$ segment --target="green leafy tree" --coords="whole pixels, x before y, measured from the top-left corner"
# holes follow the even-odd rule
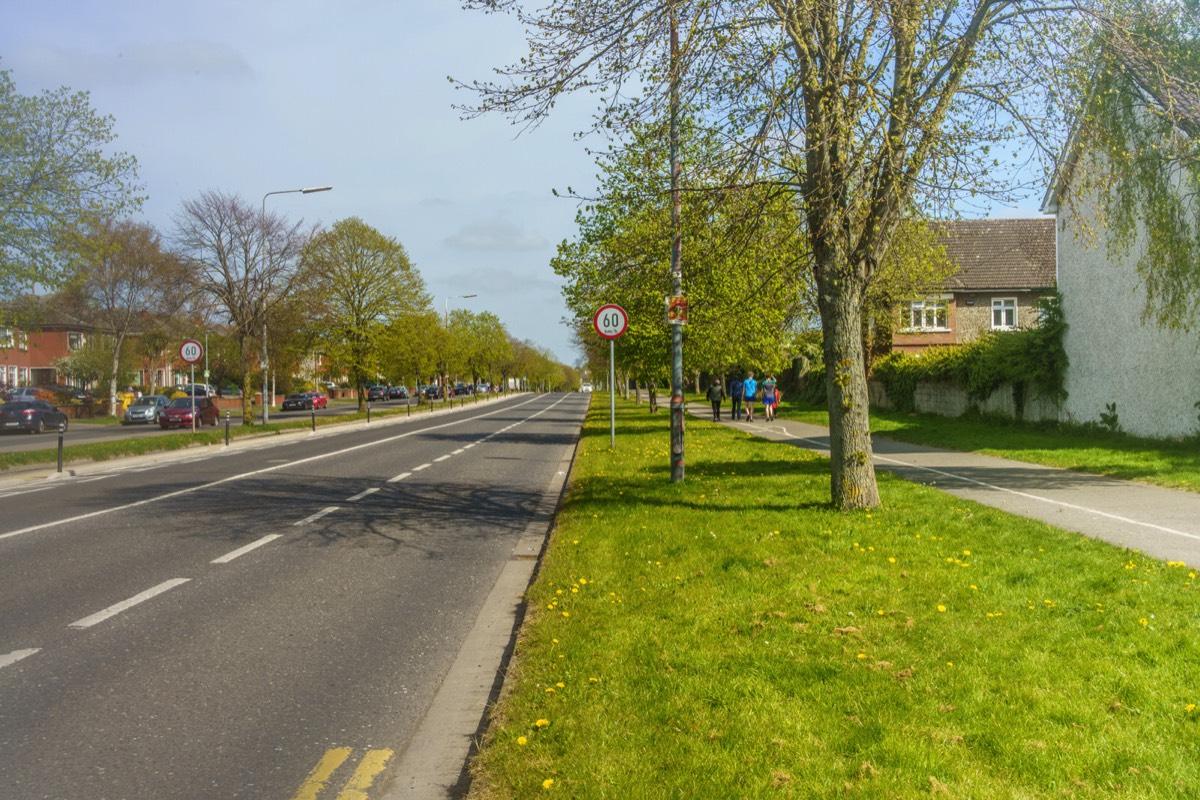
[[[130,221],[103,221],[95,224],[89,234],[91,259],[79,269],[69,289],[60,296],[60,301],[68,301],[105,336],[112,340],[109,349],[111,361],[104,373],[108,378],[109,414],[116,415],[118,383],[124,373],[120,361],[129,356],[128,342],[145,328],[148,321],[175,316],[188,301],[186,274],[182,263],[175,255],[165,250],[158,232],[151,225]]]
[[[1075,216],[1090,238],[1102,237],[1114,258],[1127,255],[1145,237],[1135,263],[1146,289],[1146,317],[1169,329],[1194,330],[1200,309],[1200,103],[1200,17],[1195,3],[1153,1],[1130,5],[1091,17],[1094,48],[1085,49],[1088,60],[1077,65],[1075,92],[1076,129],[1058,180],[1059,198],[1069,204],[1096,200],[1094,220],[1087,212]]]
[[[941,0],[929,3],[828,0],[556,0],[535,4],[511,0],[466,0],[467,8],[511,13],[525,26],[529,52],[492,81],[469,84],[476,99],[468,114],[499,112],[525,127],[539,124],[567,92],[585,91],[600,99],[594,128],[621,136],[638,123],[662,117],[673,89],[720,134],[727,163],[738,184],[754,182],[777,185],[793,192],[823,333],[830,419],[832,500],[840,508],[870,508],[879,504],[870,439],[863,331],[871,287],[913,209],[938,209],[975,198],[1015,199],[1029,186],[1018,179],[1019,158],[1009,158],[1032,138],[1044,159],[1058,150],[1060,71],[1077,39],[1063,40],[1080,22],[1079,5],[1028,4],[1017,0]],[[678,12],[681,43],[676,60],[668,57],[672,12]],[[688,171],[704,170],[705,164],[688,164]]]
[[[313,238],[304,251],[305,268],[320,296],[316,324],[321,332],[326,355],[344,367],[359,392],[360,410],[365,408],[364,384],[382,372],[382,354],[388,331],[404,317],[429,307],[430,300],[419,272],[413,267],[402,245],[355,217],[339,221],[330,229]]]
[[[8,70],[0,70],[0,297],[9,300],[21,294],[62,285],[73,267],[89,260],[89,228],[98,221],[123,217],[141,206],[136,161],[132,155],[108,152],[108,147],[115,139],[114,120],[92,110],[87,92],[72,92],[65,88],[29,96],[19,94]]]

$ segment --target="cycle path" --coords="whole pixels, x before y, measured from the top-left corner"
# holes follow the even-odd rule
[[[933,486],[947,493],[1131,549],[1162,560],[1183,562],[1192,567],[1200,567],[1200,494],[1091,475],[989,456],[915,445],[874,436],[875,467],[916,483]],[[828,428],[789,420],[732,421],[725,417],[721,423],[772,441],[785,442],[827,455],[830,449]],[[711,409],[693,409],[699,419],[711,419]]]

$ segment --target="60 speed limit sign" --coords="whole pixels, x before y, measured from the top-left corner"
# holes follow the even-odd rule
[[[628,316],[623,308],[614,304],[606,304],[596,312],[593,322],[595,330],[601,337],[612,340],[620,337],[626,330],[628,323]]]
[[[204,350],[202,344],[195,340],[188,340],[182,343],[179,352],[181,359],[188,363],[195,363],[203,357]]]

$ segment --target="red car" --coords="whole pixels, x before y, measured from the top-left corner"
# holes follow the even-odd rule
[[[193,406],[195,410],[196,427],[208,424],[215,427],[218,423],[219,411],[210,397],[180,397],[171,401],[169,405],[162,409],[159,415],[159,425],[164,430],[171,427],[193,427]]]
[[[318,410],[326,408],[328,404],[328,397],[319,391],[314,391],[306,393],[313,399],[313,407]]]

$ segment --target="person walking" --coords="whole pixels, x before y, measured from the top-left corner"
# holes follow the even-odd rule
[[[762,400],[766,421],[773,421],[775,418],[775,414],[781,395],[777,387],[775,379],[773,375],[768,375],[763,383]]]
[[[725,390],[719,377],[713,380],[708,389],[706,394],[707,398],[712,404],[713,418],[714,422],[720,422],[720,411],[721,403],[725,396]]]
[[[747,376],[743,383],[744,391],[744,399],[746,414],[746,422],[753,422],[754,410],[754,404],[757,394],[758,384],[754,376],[754,371],[749,371]]]
[[[741,419],[742,413],[742,404],[744,397],[744,384],[739,373],[735,372],[728,388],[728,392],[731,403],[731,418],[736,421]]]

